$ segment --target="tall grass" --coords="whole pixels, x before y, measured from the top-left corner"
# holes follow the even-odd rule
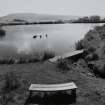
[[[13,72],[9,72],[5,74],[4,77],[5,78],[4,87],[2,89],[3,93],[7,93],[12,91],[18,88],[20,85],[19,79],[17,75]]]
[[[31,56],[31,55],[24,57],[24,55],[20,57],[16,58],[12,57],[12,56],[5,58],[0,58],[0,64],[21,64],[30,63],[34,63],[47,60],[54,57],[55,55],[56,54],[52,51],[47,50],[43,52],[36,55]]]
[[[82,40],[79,40],[79,41],[75,43],[75,48],[76,50],[80,50],[84,48],[82,42]]]
[[[8,58],[4,58],[0,59],[0,64],[10,64],[8,65],[13,64],[21,64],[30,63],[34,63],[39,61],[41,60],[36,57],[26,58],[21,57],[17,58],[10,57]]]
[[[47,60],[54,57],[55,55],[56,54],[52,51],[47,50],[45,51],[44,51],[43,55],[42,60]]]

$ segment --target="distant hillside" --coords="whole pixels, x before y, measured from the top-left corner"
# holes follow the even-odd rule
[[[17,13],[15,14],[10,14],[6,16],[0,17],[0,23],[4,23],[7,22],[5,23],[9,22],[13,22],[15,20],[21,20],[31,22],[38,22],[41,21],[39,22],[45,21],[49,21],[62,20],[73,20],[79,18],[76,16],[70,16],[56,15],[52,15],[40,14],[26,13]]]

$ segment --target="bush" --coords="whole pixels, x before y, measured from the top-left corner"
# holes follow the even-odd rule
[[[105,64],[103,64],[103,66],[102,64],[100,68],[96,67],[98,68],[95,70],[94,69],[94,73],[97,73],[97,75],[103,78],[105,78]]]
[[[20,86],[20,83],[18,78],[16,74],[12,72],[8,72],[10,73],[6,73],[4,76],[5,80],[4,87],[2,89],[3,93],[7,93],[12,91],[16,89]]]
[[[93,59],[91,60],[98,60],[99,58],[99,56],[95,53],[93,53]]]
[[[46,60],[54,57],[55,55],[55,53],[51,51],[45,51],[43,55],[43,56],[42,60]]]
[[[87,53],[93,53],[97,50],[95,48],[91,47],[90,48],[89,47],[87,51],[89,52]]]
[[[75,48],[76,50],[80,50],[84,48],[82,42],[82,40],[79,41],[75,43]]]
[[[95,54],[96,49],[92,47],[89,48],[84,50],[84,54],[83,54],[86,60],[87,58],[87,60],[91,58],[93,59],[92,55],[93,57],[94,55],[94,58],[98,59],[99,58],[97,54]]]
[[[60,59],[59,59],[57,63],[57,67],[65,71],[65,70],[69,70],[69,65],[67,61],[68,60],[63,60],[62,58]]]
[[[95,76],[102,77],[100,78],[105,78],[105,64],[101,64],[95,63],[97,64],[90,64],[92,63],[88,64],[88,67],[91,69]]]
[[[93,53],[88,55],[85,57],[86,62],[87,61],[92,61],[100,59],[99,58],[99,56],[95,53]]]

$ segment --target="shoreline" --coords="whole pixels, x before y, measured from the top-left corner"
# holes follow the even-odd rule
[[[36,23],[0,23],[1,28],[3,26],[10,26],[23,25],[39,25],[43,24],[41,25],[46,24],[105,24],[105,22],[86,22],[88,23],[82,22],[64,22],[58,23],[54,22],[56,23],[50,22],[37,22],[39,23],[35,22]]]

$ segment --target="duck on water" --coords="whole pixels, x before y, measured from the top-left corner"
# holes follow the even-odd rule
[[[37,38],[37,35],[34,35],[33,38]]]
[[[33,38],[37,38],[39,36],[41,39],[42,37],[42,35],[34,35]],[[45,34],[46,38],[48,37],[47,33],[46,36]]]

